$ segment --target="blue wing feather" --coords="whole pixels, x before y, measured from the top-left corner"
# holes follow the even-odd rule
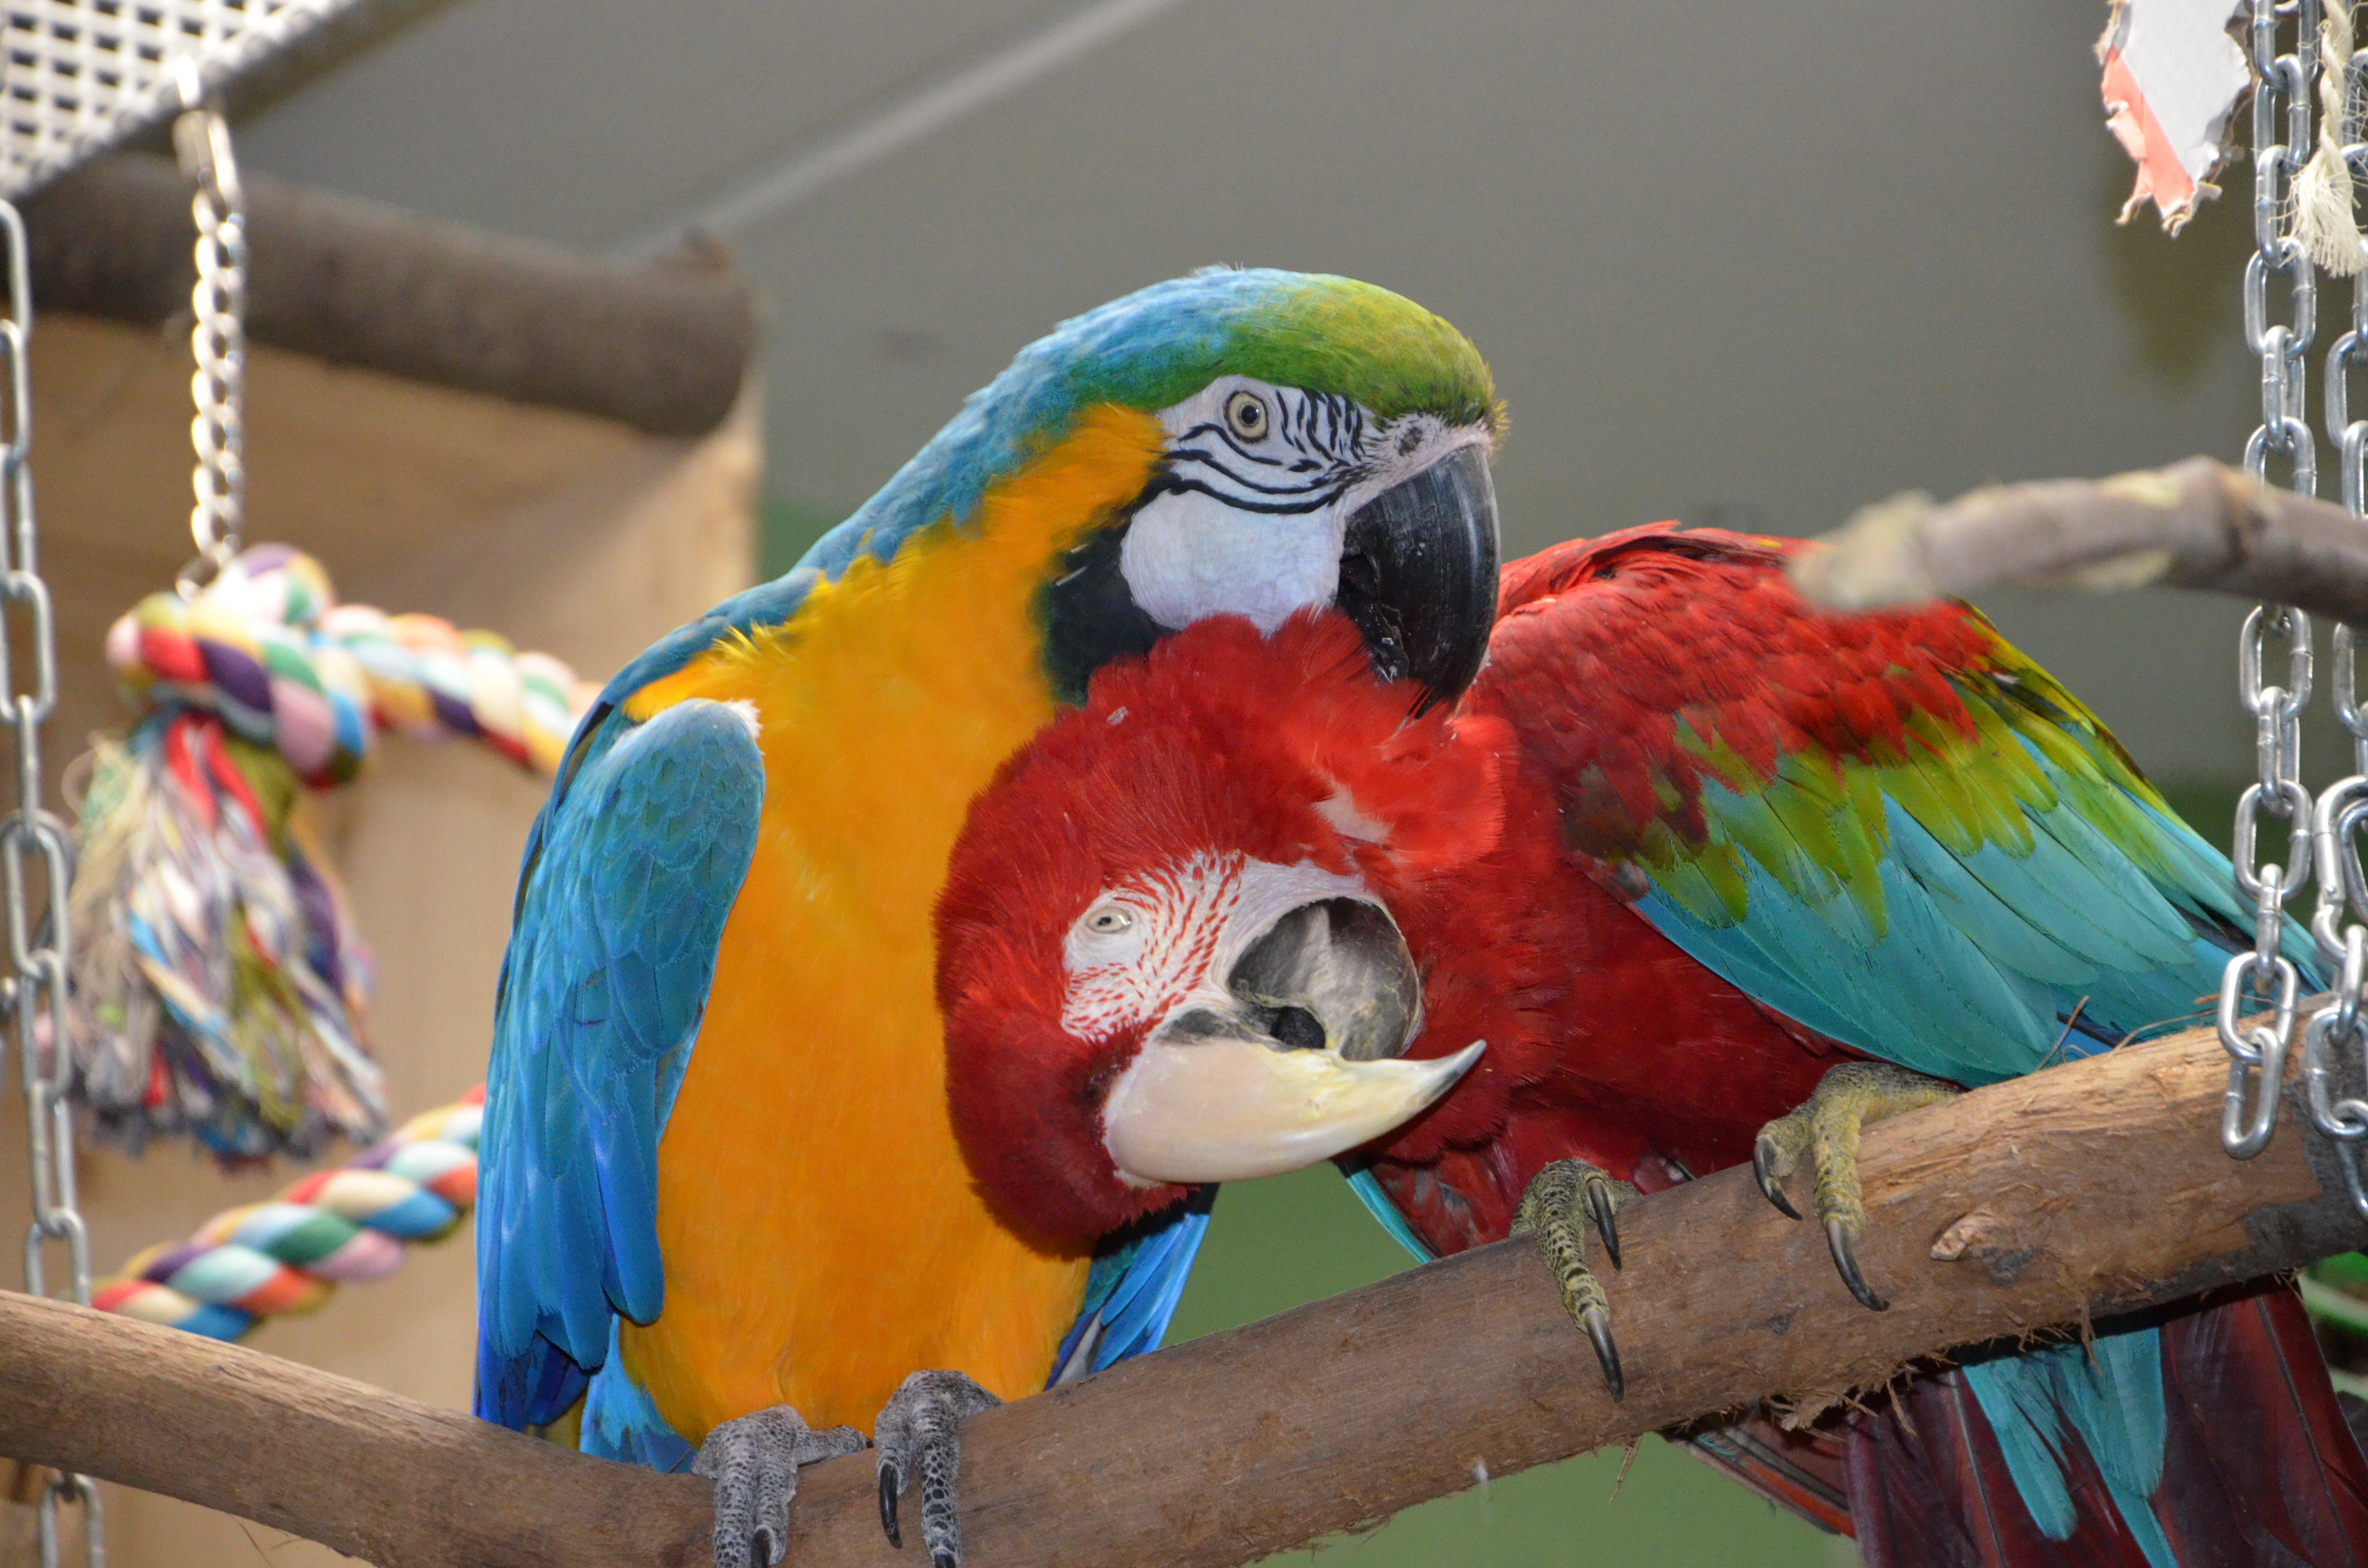
[[[1404,1216],[1389,1198],[1368,1166],[1360,1166],[1346,1174],[1349,1187],[1361,1204],[1391,1237],[1419,1264],[1432,1261],[1434,1256],[1415,1233]]]
[[[2034,1522],[2053,1540],[2069,1539],[2078,1522],[2066,1475],[2064,1426],[2069,1423],[2095,1463],[2126,1527],[2154,1568],[2178,1568],[2177,1558],[2148,1500],[2161,1483],[2168,1429],[2159,1331],[2145,1328],[1969,1364],[1964,1373],[1999,1443],[2002,1457]]]
[[[1199,1188],[1179,1206],[1105,1247],[1089,1270],[1086,1293],[1077,1318],[1058,1347],[1046,1387],[1058,1386],[1157,1347],[1174,1314],[1206,1230],[1218,1188],[1213,1185]]]
[[[664,1274],[655,1234],[656,1150],[704,1006],[723,924],[751,861],[764,789],[764,766],[747,721],[724,704],[689,700],[635,726],[614,713],[577,741],[581,750],[530,837],[515,931],[504,963],[484,1126],[478,1226],[480,1321],[478,1415],[514,1427],[549,1423],[565,1411],[608,1357],[615,1314],[650,1322],[663,1306]]]
[[[578,1437],[579,1450],[594,1456],[638,1464],[663,1471],[688,1470],[697,1449],[667,1424],[644,1389],[633,1381],[623,1366],[617,1341],[618,1319],[612,1316],[607,1362],[590,1380]]]

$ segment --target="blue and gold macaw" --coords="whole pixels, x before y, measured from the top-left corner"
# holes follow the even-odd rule
[[[861,1446],[847,1425],[878,1416],[884,1524],[894,1540],[897,1494],[921,1482],[924,1541],[941,1568],[958,1556],[951,1430],[969,1412],[1154,1346],[1167,1323],[1207,1217],[1206,1194],[1093,1250],[1028,1233],[981,1195],[950,1125],[930,920],[963,812],[998,768],[1104,665],[1205,616],[1237,613],[1270,628],[1305,606],[1345,611],[1379,668],[1452,699],[1477,671],[1496,606],[1497,525],[1487,465],[1499,419],[1485,364],[1452,326],[1394,294],[1348,278],[1216,269],[1154,287],[1075,319],[1028,349],[791,574],[734,598],[652,647],[614,678],[580,728],[525,850],[489,1074],[479,1216],[479,1415],[518,1429],[575,1421],[586,1451],[715,1478],[719,1564],[779,1558],[797,1463]]]

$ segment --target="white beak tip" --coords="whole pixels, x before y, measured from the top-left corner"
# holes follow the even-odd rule
[[[1282,1051],[1247,1040],[1202,1039],[1185,1045],[1153,1041],[1140,1053],[1106,1101],[1104,1143],[1122,1178],[1137,1186],[1250,1179],[1301,1168],[1387,1135],[1442,1099],[1485,1051],[1484,1040],[1445,1058],[1346,1061],[1323,1051]]]

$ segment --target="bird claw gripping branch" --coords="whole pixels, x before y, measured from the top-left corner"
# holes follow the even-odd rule
[[[1601,1285],[1584,1261],[1586,1228],[1591,1222],[1615,1271],[1622,1266],[1615,1217],[1618,1206],[1638,1196],[1636,1187],[1580,1159],[1550,1162],[1532,1180],[1522,1198],[1513,1227],[1514,1233],[1531,1233],[1557,1282],[1565,1310],[1593,1345],[1610,1396],[1616,1402],[1624,1394],[1624,1378]]]
[[[713,1551],[716,1568],[772,1568],[784,1555],[800,1467],[861,1450],[866,1442],[853,1427],[842,1426],[814,1432],[793,1408],[780,1404],[723,1424],[713,1431],[698,1450],[691,1471],[713,1483]]]
[[[1814,1178],[1813,1208],[1825,1232],[1837,1269],[1854,1297],[1871,1311],[1885,1311],[1889,1303],[1868,1286],[1855,1256],[1854,1244],[1867,1223],[1858,1167],[1859,1137],[1865,1124],[1952,1097],[1962,1091],[1938,1080],[1883,1062],[1843,1062],[1827,1073],[1806,1105],[1762,1128],[1754,1149],[1753,1170],[1761,1190],[1777,1209],[1794,1220],[1803,1217],[1784,1193],[1782,1183],[1804,1153],[1812,1156]]]
[[[879,1494],[882,1527],[892,1546],[901,1547],[899,1497],[917,1481],[920,1496],[923,1541],[934,1568],[958,1568],[961,1553],[958,1506],[961,1425],[972,1415],[1003,1402],[961,1372],[919,1370],[905,1379],[877,1421]]]
[[[100,741],[79,812],[79,867],[67,908],[74,937],[74,1090],[102,1134],[138,1148],[150,1135],[187,1131],[225,1163],[312,1153],[332,1136],[367,1143],[381,1131],[381,1074],[364,1042],[370,967],[343,894],[309,830],[302,787],[324,788],[356,777],[379,730],[477,738],[522,766],[551,772],[587,695],[559,662],[431,618],[336,604],[321,566],[287,547],[259,545],[236,557],[203,590],[153,594],[113,626],[107,656],[141,716],[121,741]]]

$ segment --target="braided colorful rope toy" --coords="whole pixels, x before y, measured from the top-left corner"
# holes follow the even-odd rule
[[[552,771],[591,691],[557,661],[432,618],[337,604],[320,564],[288,547],[261,545],[238,555],[202,592],[152,594],[108,631],[107,655],[141,716],[121,743],[100,742],[78,815],[79,862],[69,896],[76,1094],[99,1133],[137,1148],[155,1133],[188,1132],[227,1163],[313,1153],[332,1136],[368,1142],[384,1124],[380,1073],[368,1052],[362,1021],[370,984],[369,959],[302,809],[304,790],[343,783],[359,773],[379,732],[476,739],[526,767]]]
[[[109,630],[106,653],[134,706],[152,711],[193,710],[214,714],[245,741],[276,749],[301,780],[315,787],[343,782],[358,773],[380,728],[419,738],[472,737],[542,773],[555,769],[580,710],[589,702],[566,665],[542,653],[518,653],[493,632],[459,631],[437,617],[389,614],[367,606],[336,603],[320,564],[286,546],[264,545],[245,551],[193,599],[172,591],[152,595]]]
[[[381,1278],[401,1266],[407,1244],[439,1239],[457,1226],[474,1203],[482,1085],[457,1103],[416,1117],[384,1142],[339,1169],[313,1173],[265,1203],[231,1210],[213,1218],[186,1243],[157,1245],[138,1254],[92,1296],[96,1308],[222,1340],[242,1338],[264,1316],[306,1312],[320,1307],[338,1284]]]

